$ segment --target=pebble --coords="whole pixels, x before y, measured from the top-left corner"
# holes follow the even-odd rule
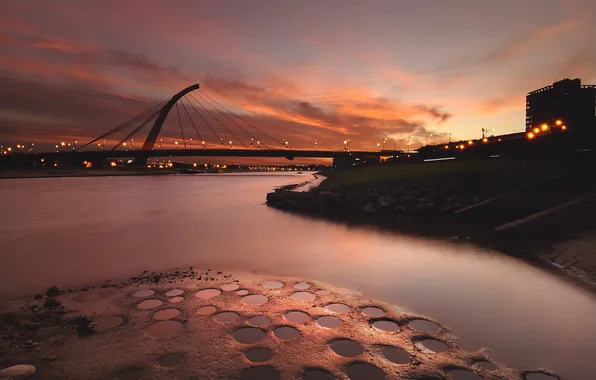
[[[16,365],[0,370],[0,379],[4,380],[5,379],[16,379],[28,377],[36,372],[36,368],[31,365],[20,364],[22,365]]]

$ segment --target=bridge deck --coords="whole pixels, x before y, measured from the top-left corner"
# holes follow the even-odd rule
[[[204,149],[174,149],[154,150],[146,151],[140,150],[92,151],[57,152],[37,153],[34,155],[38,156],[42,156],[49,159],[71,158],[94,159],[122,158],[151,157],[183,157],[204,156],[214,157],[218,156],[239,157],[274,157],[297,158],[332,158],[352,156],[355,157],[369,157],[392,156],[403,154],[403,151],[386,150],[382,151],[353,151],[305,150],[281,149],[277,150],[267,149]],[[24,154],[21,156],[31,155],[33,154]]]

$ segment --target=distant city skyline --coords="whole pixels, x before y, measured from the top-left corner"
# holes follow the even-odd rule
[[[197,81],[205,91],[261,128],[299,148],[319,147],[340,149],[347,138],[352,149],[374,149],[385,140],[403,150],[409,141],[418,145],[442,140],[480,138],[482,128],[501,134],[525,131],[525,94],[565,77],[579,77],[586,83],[596,83],[596,4],[590,1],[535,0],[482,3],[466,0],[439,3],[428,1],[310,1],[290,2],[268,1],[179,1],[169,6],[160,1],[126,2],[106,1],[84,1],[6,2],[0,15],[0,145],[28,144],[49,148],[62,141],[83,143]],[[164,128],[163,137],[170,142],[181,138],[176,128]]]

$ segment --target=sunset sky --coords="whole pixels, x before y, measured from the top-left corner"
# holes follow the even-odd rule
[[[320,147],[341,148],[343,139],[349,139],[352,149],[372,149],[385,137],[403,149],[409,136],[419,144],[432,132],[431,142],[445,141],[448,133],[457,133],[456,138],[480,138],[481,128],[495,129],[498,134],[524,130],[525,93],[565,77],[581,77],[584,84],[596,84],[596,3],[592,0],[515,0],[489,1],[467,0],[412,0],[362,1],[348,0],[156,1],[71,0],[19,1],[0,0],[0,144],[6,146],[20,142],[50,147],[60,141],[89,140],[197,81],[203,91],[273,136],[286,139],[296,148],[312,148],[316,138]],[[162,136],[169,141],[181,137],[174,125],[168,125]]]

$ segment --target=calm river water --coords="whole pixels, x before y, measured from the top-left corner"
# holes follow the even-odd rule
[[[309,179],[310,175],[251,175],[220,175],[30,179],[0,180],[0,299],[15,298],[40,292],[52,285],[80,285],[120,279],[138,274],[143,270],[158,271],[193,265],[208,265],[214,269],[263,270],[273,274],[303,276],[362,291],[365,296],[378,298],[427,315],[451,327],[461,339],[461,346],[471,349],[487,347],[494,358],[517,368],[547,367],[556,371],[566,379],[592,379],[596,373],[596,298],[589,293],[553,275],[510,257],[469,247],[425,239],[419,239],[310,219],[270,209],[264,205],[266,193],[276,187]]]

